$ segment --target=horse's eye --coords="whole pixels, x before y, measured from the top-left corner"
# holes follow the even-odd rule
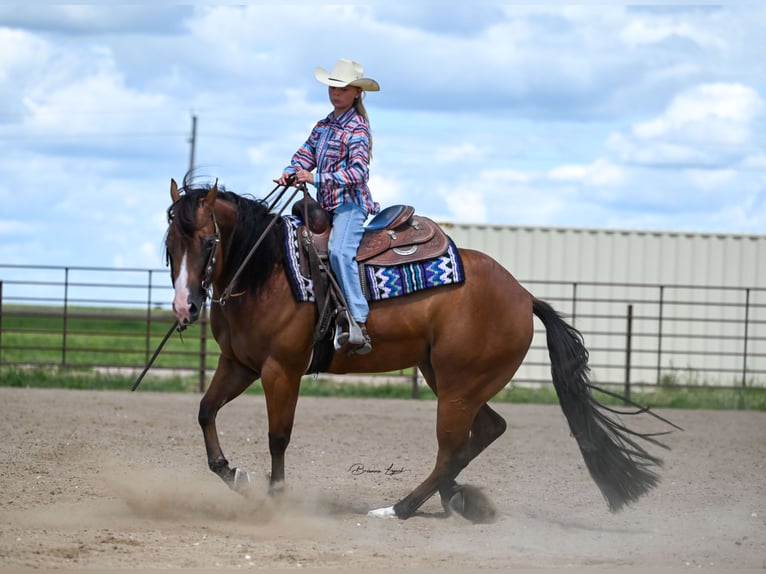
[[[203,240],[203,245],[204,249],[208,252],[216,246],[218,242],[218,238],[215,236],[206,236]]]

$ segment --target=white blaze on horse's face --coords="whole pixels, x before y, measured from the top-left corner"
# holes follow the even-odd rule
[[[179,271],[174,283],[175,289],[175,294],[172,305],[174,313],[180,324],[185,325],[190,323],[190,310],[189,297],[187,259],[187,254],[184,252]]]

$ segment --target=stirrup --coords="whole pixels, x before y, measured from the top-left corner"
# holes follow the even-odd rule
[[[351,319],[347,312],[342,312],[338,317],[336,335],[334,343],[336,351],[341,351],[349,355],[354,354],[363,355],[367,354],[372,350],[371,341],[366,331],[366,326]]]

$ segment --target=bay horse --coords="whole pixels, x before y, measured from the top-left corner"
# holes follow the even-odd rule
[[[506,430],[506,421],[487,404],[513,377],[525,357],[533,338],[533,315],[545,326],[553,382],[561,407],[591,475],[611,510],[616,511],[658,485],[657,469],[663,462],[639,445],[638,438],[667,448],[650,434],[641,434],[627,428],[592,396],[587,353],[581,335],[548,304],[532,295],[500,264],[484,253],[460,248],[465,281],[371,304],[367,325],[374,349],[364,356],[335,353],[326,373],[373,373],[417,367],[436,397],[438,451],[433,470],[419,485],[395,504],[369,511],[370,516],[409,518],[437,491],[447,514],[452,510],[476,522],[489,522],[496,514],[480,490],[455,482],[459,473]],[[209,468],[234,490],[247,490],[251,475],[230,465],[223,453],[216,428],[217,412],[260,377],[265,395],[271,463],[269,493],[280,492],[285,481],[285,452],[290,442],[300,383],[310,363],[318,312],[314,303],[298,302],[286,278],[284,225],[273,225],[276,216],[264,201],[247,198],[212,185],[178,185],[172,180],[165,249],[174,288],[173,310],[181,327],[197,321],[207,296],[211,298],[210,319],[212,332],[221,350],[217,367],[199,406],[198,419],[204,438]],[[223,306],[219,298],[249,254],[253,255],[242,268],[236,291]]]

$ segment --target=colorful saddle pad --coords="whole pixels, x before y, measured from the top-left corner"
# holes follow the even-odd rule
[[[386,266],[360,265],[361,281],[366,298],[371,302],[403,296],[427,289],[448,285],[461,284],[465,279],[464,268],[457,248],[450,238],[448,250],[442,256],[432,259],[400,265]],[[315,302],[313,283],[310,277],[303,276],[300,269],[300,247],[297,231],[302,222],[299,218],[291,215],[283,217],[285,228],[286,270],[294,296],[298,302]]]

